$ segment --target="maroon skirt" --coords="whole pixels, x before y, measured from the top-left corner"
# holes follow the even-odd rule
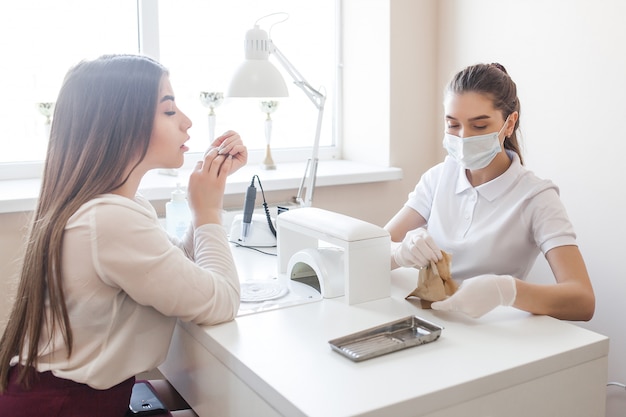
[[[9,383],[6,391],[0,395],[0,417],[31,417],[35,416],[64,417],[124,417],[129,407],[129,402],[135,379],[134,376],[109,389],[103,390],[97,390],[86,385],[69,380],[55,377],[51,372],[36,373],[31,379],[30,389],[26,389],[17,383],[18,367],[14,365],[9,374]]]

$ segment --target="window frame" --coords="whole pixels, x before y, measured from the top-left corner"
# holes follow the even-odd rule
[[[342,36],[341,21],[342,0],[333,0],[335,4],[335,25],[336,29],[335,38],[335,85],[331,86],[334,91],[333,102],[327,101],[324,111],[324,123],[332,123],[333,145],[320,147],[318,153],[319,160],[342,160],[342,131],[341,108],[342,99],[341,78],[342,74],[341,55]],[[160,53],[159,42],[159,25],[158,0],[136,0],[137,12],[137,25],[138,29],[137,40],[138,53],[145,54],[159,60]],[[44,167],[44,160],[36,161],[0,162],[0,180],[13,180],[41,178]],[[313,140],[313,133],[311,133],[311,147],[283,148],[272,149],[272,155],[275,163],[283,163],[305,161],[311,157]],[[261,164],[265,155],[263,150],[249,150],[248,164]],[[185,156],[185,161],[182,168],[187,170],[196,162],[201,154],[200,152],[187,152]],[[311,119],[315,119],[317,112],[312,104],[311,109]]]

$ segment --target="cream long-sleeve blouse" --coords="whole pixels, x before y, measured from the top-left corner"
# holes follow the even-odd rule
[[[161,226],[155,211],[147,200],[138,195],[134,200],[108,193],[83,205],[68,221],[63,239],[63,277],[64,293],[74,340],[71,358],[66,356],[68,351],[58,330],[49,343],[50,329],[45,328],[40,343],[38,371],[52,371],[56,376],[86,384],[98,389],[109,388],[138,373],[155,368],[166,358],[176,319],[207,325],[233,320],[239,308],[239,281],[224,228],[220,225],[212,224],[190,229],[182,241],[169,236]]]

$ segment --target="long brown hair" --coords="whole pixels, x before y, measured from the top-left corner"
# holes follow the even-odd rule
[[[466,92],[475,92],[487,95],[493,102],[494,108],[501,111],[504,120],[512,113],[516,111],[520,114],[520,103],[517,94],[517,88],[504,66],[498,63],[492,63],[490,64],[479,64],[467,67],[456,74],[449,83],[446,91],[451,93],[460,94]],[[518,154],[521,162],[523,165],[523,160],[517,134],[519,128],[520,118],[519,115],[511,135],[505,138],[504,147]]]
[[[151,136],[161,79],[167,72],[165,68],[151,58],[135,55],[106,55],[94,60],[81,62],[68,71],[56,101],[39,198],[33,217],[23,263],[16,300],[0,343],[0,394],[7,388],[10,359],[17,355],[24,366],[18,380],[28,385],[28,371],[37,365],[38,348],[43,326],[48,326],[55,331],[60,331],[71,355],[73,338],[63,291],[62,268],[62,244],[65,225],[70,217],[80,206],[101,194],[108,193],[124,184],[131,172],[145,156]],[[46,298],[50,307],[49,316],[46,315]]]

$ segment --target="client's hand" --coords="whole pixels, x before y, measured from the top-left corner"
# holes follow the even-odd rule
[[[227,153],[219,154],[217,148],[212,148],[205,155],[204,159],[197,163],[189,178],[188,189],[188,201],[192,214],[194,227],[209,223],[220,224],[226,180],[228,175],[231,171],[235,158]]]
[[[469,316],[476,318],[480,317],[500,305],[507,306],[511,306],[515,301],[517,292],[515,278],[509,275],[499,275],[487,274],[464,280],[456,293],[443,301],[433,302],[431,306],[433,310],[450,311],[459,311]]]
[[[228,175],[232,174],[247,163],[248,155],[247,149],[238,133],[230,130],[215,139],[208,151],[214,148],[218,150],[218,155],[228,155],[232,156],[232,164],[229,170]]]
[[[421,268],[429,265],[431,260],[435,262],[442,259],[442,253],[432,238],[428,233],[425,228],[417,228],[406,233],[405,237],[401,243],[395,249],[393,253],[393,257],[397,265],[404,267],[416,267]]]

